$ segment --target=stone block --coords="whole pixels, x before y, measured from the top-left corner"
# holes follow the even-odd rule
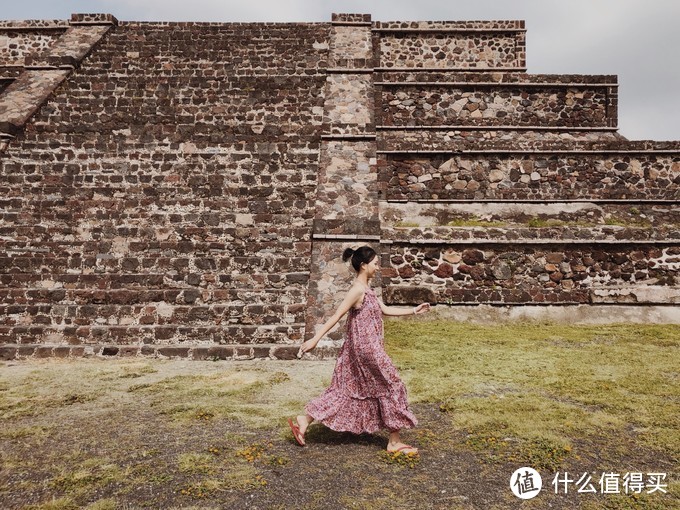
[[[17,356],[17,346],[0,345],[0,360],[14,360]]]
[[[121,357],[134,357],[139,355],[140,353],[140,346],[121,346],[120,349],[119,353]]]
[[[421,303],[426,302],[433,304],[437,303],[437,298],[434,292],[431,288],[413,286],[391,286],[383,290],[383,299],[386,304],[403,305],[417,305]]]
[[[59,358],[68,358],[71,353],[71,348],[68,346],[55,346],[52,351],[52,356]]]
[[[112,14],[98,13],[94,14],[75,13],[71,14],[70,23],[72,25],[118,25],[118,21]]]
[[[120,351],[120,347],[116,346],[103,346],[101,350],[101,355],[104,356],[116,356],[118,355]]]
[[[236,360],[246,360],[255,358],[252,346],[251,347],[238,346],[233,349],[234,354],[233,358]],[[264,355],[259,357],[265,357]]]
[[[209,347],[207,354],[207,359],[218,359],[222,360],[231,359],[235,356],[235,352],[234,347],[230,346],[218,345]]]
[[[86,348],[83,346],[72,346],[70,349],[70,356],[73,357],[85,357],[86,355]]]
[[[51,346],[40,345],[35,347],[34,357],[39,358],[47,358],[52,357],[53,353],[53,347]]]
[[[294,345],[290,346],[276,346],[271,349],[271,357],[282,360],[292,360],[297,359],[297,354],[299,350],[300,345]]]
[[[16,354],[17,358],[26,358],[34,356],[36,351],[37,346],[33,345],[19,345],[16,350]]]
[[[199,346],[191,348],[190,352],[190,356],[192,360],[199,360],[201,361],[209,359],[209,347],[197,347]]]
[[[190,351],[190,347],[176,346],[163,346],[156,349],[158,355],[170,358],[187,358]]]
[[[252,349],[252,354],[254,358],[268,358],[270,357],[270,353],[272,348],[269,346],[261,346],[255,345]]]
[[[148,345],[142,345],[140,349],[140,354],[144,356],[155,356],[156,354],[156,349],[154,346]]]

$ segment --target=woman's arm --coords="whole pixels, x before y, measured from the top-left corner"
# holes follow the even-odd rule
[[[419,314],[424,313],[430,310],[430,303],[422,303],[418,306],[411,308],[393,307],[385,305],[379,298],[380,306],[383,314],[389,316],[399,316]]]
[[[357,303],[365,291],[361,287],[354,285],[347,293],[345,297],[335,313],[312,338],[303,343],[298,354],[298,357],[307,352],[315,348],[322,337],[335,326],[340,319]]]

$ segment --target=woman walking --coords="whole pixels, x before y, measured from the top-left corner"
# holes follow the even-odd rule
[[[358,434],[373,433],[386,428],[390,433],[386,451],[416,454],[418,449],[400,442],[400,429],[416,427],[418,421],[409,408],[406,389],[399,376],[396,368],[384,349],[384,333],[382,315],[396,316],[426,313],[430,308],[429,303],[423,303],[414,308],[387,307],[378,297],[368,283],[379,269],[377,253],[369,245],[354,250],[347,248],[343,254],[343,261],[350,259],[357,276],[336,312],[313,337],[301,345],[298,357],[315,348],[321,338],[348,312],[345,340],[340,350],[330,385],[320,396],[310,401],[305,407],[305,413],[288,422],[299,445],[305,446],[305,433],[309,425],[316,420],[333,430]]]

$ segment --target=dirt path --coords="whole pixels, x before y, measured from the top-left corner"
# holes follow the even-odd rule
[[[471,442],[469,433],[452,426],[452,414],[435,403],[414,405],[421,426],[404,434],[404,440],[421,448],[419,461],[385,455],[386,433],[360,436],[333,432],[320,425],[311,426],[304,449],[295,443],[284,419],[328,382],[334,362],[278,362],[242,363],[138,360],[115,362],[53,360],[4,364],[0,379],[2,423],[2,469],[0,473],[0,507],[7,510],[28,508],[53,509],[211,508],[308,509],[483,509],[666,508],[679,500],[653,495],[637,501],[627,496],[592,494],[553,494],[548,471],[544,476],[544,489],[536,499],[522,503],[508,488],[513,470],[531,463],[510,443],[500,448]],[[572,472],[601,471],[608,453],[616,469],[627,465],[671,472],[673,459],[656,457],[652,452],[626,451],[626,438],[621,438],[621,452],[600,453],[597,438],[584,438],[583,449],[593,455],[567,459],[559,470]]]

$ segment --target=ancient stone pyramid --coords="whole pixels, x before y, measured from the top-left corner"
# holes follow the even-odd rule
[[[69,21],[0,22],[0,357],[156,354],[205,358],[293,357],[299,342],[332,314],[353,275],[340,260],[343,247],[370,244],[381,252],[382,276],[377,284],[387,304],[410,305],[426,300],[453,317],[531,317],[679,322],[680,278],[680,142],[628,141],[617,133],[617,77],[526,74],[525,27],[522,21],[446,22],[374,22],[369,15],[337,14],[330,23],[121,23],[111,15],[74,15]],[[317,355],[332,355],[343,332],[339,327]]]

